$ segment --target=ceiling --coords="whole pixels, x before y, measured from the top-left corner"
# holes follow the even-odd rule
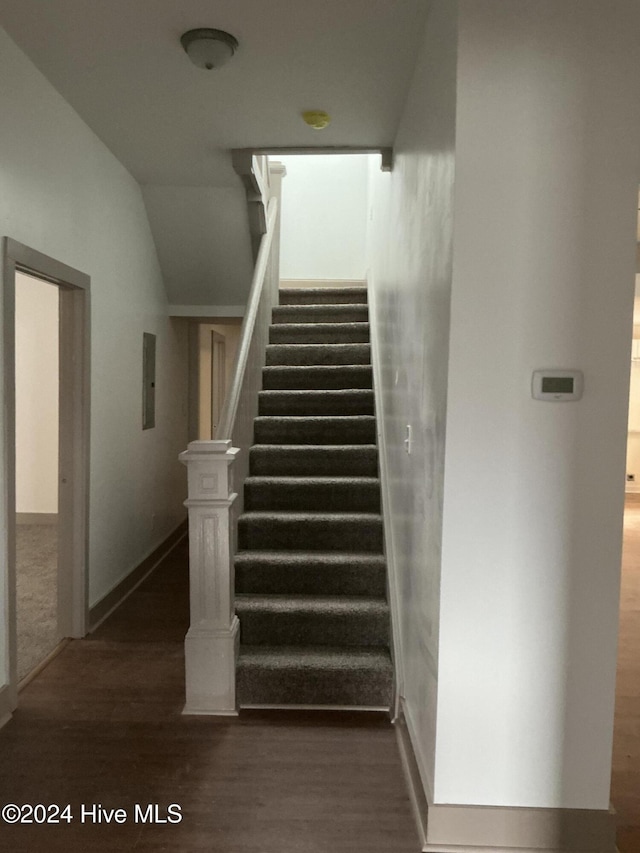
[[[430,0],[131,0],[0,0],[0,24],[73,108],[141,184],[169,300],[173,306],[243,306],[250,286],[253,264],[244,189],[231,164],[230,148],[282,146],[388,146],[393,143],[424,27]],[[239,49],[228,65],[211,73],[193,66],[179,43],[182,32],[198,26],[229,30],[239,41]],[[320,133],[304,125],[300,114],[307,109],[324,109],[333,116],[330,127]]]
[[[0,0],[0,24],[141,184],[191,187],[238,186],[227,151],[234,147],[329,145],[390,146],[393,140],[412,74],[429,0],[174,0]],[[197,27],[214,27],[232,32],[241,45],[229,65],[212,73],[192,66],[178,40],[183,31]],[[332,124],[326,131],[313,131],[303,123],[299,114],[306,109],[324,109],[332,115]]]

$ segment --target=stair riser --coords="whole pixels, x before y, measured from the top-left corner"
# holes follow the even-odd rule
[[[272,313],[272,323],[277,324],[304,323],[339,323],[368,322],[368,305],[303,305],[274,307]]]
[[[269,344],[266,349],[266,365],[302,365],[306,366],[321,365],[343,365],[370,364],[370,343],[361,343],[359,344],[333,344],[333,346],[308,344]]]
[[[335,287],[323,288],[281,288],[279,292],[279,305],[329,304],[367,304],[367,287],[341,288]]]
[[[245,510],[274,510],[371,512],[376,513],[380,512],[380,490],[378,480],[372,484],[344,485],[326,484],[305,485],[304,483],[287,485],[264,483],[245,483]]]
[[[352,613],[347,616],[287,613],[256,612],[244,613],[239,606],[241,644],[277,646],[281,645],[350,646],[387,647],[389,642],[388,613]]]
[[[264,391],[259,393],[259,412],[260,416],[279,415],[305,416],[324,415],[374,415],[374,400],[372,391],[364,390],[352,391]]]
[[[272,417],[256,418],[254,425],[255,444],[324,444],[328,445],[355,444],[374,444],[376,440],[375,417],[369,416],[365,418],[310,418]]]
[[[386,596],[386,571],[384,565],[373,565],[351,564],[346,559],[344,565],[331,565],[317,566],[312,563],[307,567],[274,563],[270,565],[235,564],[236,592],[282,595],[319,595]]]
[[[327,521],[322,519],[314,520],[268,519],[260,520],[240,518],[238,524],[239,546],[241,550],[285,550],[320,551],[339,551],[382,552],[382,521],[366,521],[359,522],[340,520]]]
[[[266,367],[263,371],[263,390],[277,390],[316,389],[320,390],[343,389],[372,389],[372,371],[370,366],[360,366],[330,367],[299,367],[294,366]]]
[[[359,670],[349,673],[314,673],[311,679],[305,670],[294,672],[287,669],[285,678],[276,679],[273,672],[246,668],[239,668],[236,689],[240,707],[263,705],[298,705],[342,707],[389,708],[391,703],[391,676]]]
[[[330,446],[318,448],[303,448],[289,449],[285,447],[267,447],[252,448],[250,452],[250,471],[253,476],[377,476],[378,468],[377,448],[373,447],[350,447],[346,449],[335,449]]]
[[[310,344],[319,343],[369,343],[369,323],[350,323],[338,324],[322,323],[312,324],[287,324],[271,325],[269,331],[269,344],[304,343]]]

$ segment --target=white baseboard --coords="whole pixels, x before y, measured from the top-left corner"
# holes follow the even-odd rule
[[[16,512],[16,525],[57,525],[59,517],[57,513],[46,513],[38,512],[34,513],[28,512]]]
[[[72,640],[69,638],[63,638],[49,654],[30,672],[18,683],[18,693],[22,690],[36,678],[48,665],[51,661],[57,657]]]
[[[424,792],[419,769],[403,709],[401,706],[395,721],[396,736],[401,760],[420,844],[420,850],[424,851],[427,841],[428,805],[428,800]]]
[[[402,708],[396,724],[397,738],[408,790],[416,821],[422,853],[525,853],[616,853],[615,838],[615,815],[613,810],[602,810],[448,804],[433,803],[426,795],[422,782],[417,757]]]
[[[203,716],[226,717],[239,717],[239,711],[213,711],[206,709],[201,709],[196,706],[186,704],[183,708],[182,715],[187,716]]]
[[[144,559],[126,575],[118,581],[112,589],[102,599],[91,606],[89,613],[89,633],[94,631],[141,585],[160,563],[188,534],[188,521],[184,520]]]
[[[226,317],[243,318],[246,309],[246,305],[169,305],[169,317],[183,317],[199,319],[213,319]]]

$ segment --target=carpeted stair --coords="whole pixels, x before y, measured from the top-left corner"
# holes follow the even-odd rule
[[[250,475],[245,482],[245,510],[238,523],[239,552],[235,556],[236,606],[241,625],[241,643],[237,674],[238,697],[240,706],[323,706],[388,708],[391,701],[392,667],[389,649],[389,624],[370,353],[367,296],[365,287],[346,288],[280,289],[280,305],[274,308],[255,429],[255,443],[250,452]]]

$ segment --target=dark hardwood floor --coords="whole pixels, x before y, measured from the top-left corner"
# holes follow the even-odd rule
[[[20,695],[20,705],[12,721],[0,731],[0,804],[71,804],[72,824],[11,826],[0,820],[0,850],[15,853],[59,853],[119,851],[190,853],[398,853],[417,853],[419,846],[392,729],[385,718],[373,715],[245,712],[237,718],[184,717],[183,642],[188,623],[187,550],[183,542],[148,580],[90,638],[71,642]],[[619,853],[640,852],[640,501],[630,502],[626,512],[612,797],[618,816]],[[160,818],[172,802],[181,806],[181,824],[142,824],[134,821],[135,804],[158,804]],[[81,824],[81,805],[126,809],[126,824]]]
[[[416,853],[419,846],[392,727],[384,717],[371,715],[287,712],[244,712],[237,718],[184,717],[183,642],[188,622],[187,553],[184,542],[102,627],[85,640],[72,642],[20,695],[20,706],[12,721],[0,731],[0,804],[70,804],[74,822],[54,825],[0,825],[0,850],[15,853],[134,851],[138,853],[368,853]],[[179,804],[183,819],[179,824],[135,823],[135,804],[158,804],[158,816],[166,819],[169,804]],[[81,822],[81,805],[126,810],[126,824]]]

